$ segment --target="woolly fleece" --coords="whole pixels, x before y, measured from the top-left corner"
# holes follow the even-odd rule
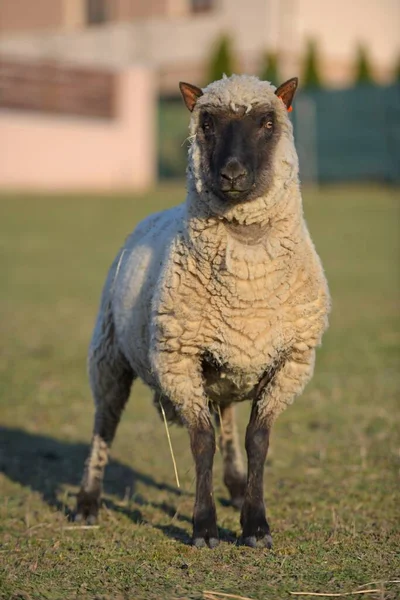
[[[208,85],[198,100],[191,116],[190,129],[193,142],[189,148],[188,179],[188,195],[184,204],[148,217],[137,226],[114,261],[106,282],[89,355],[89,365],[92,389],[97,403],[101,403],[122,362],[127,361],[135,373],[157,392],[169,399],[182,420],[187,424],[208,418],[208,400],[223,405],[259,396],[259,415],[270,423],[301,392],[313,373],[315,351],[326,328],[330,302],[325,276],[304,221],[298,177],[298,163],[291,126],[284,103],[275,95],[273,86],[254,77],[236,75]],[[252,201],[228,206],[206,188],[200,168],[200,149],[196,139],[200,109],[209,106],[234,111],[241,105],[249,112],[259,104],[274,109],[282,132],[273,156],[273,184],[265,195]],[[203,373],[203,355],[210,356],[218,369]],[[266,385],[258,386],[262,378]]]

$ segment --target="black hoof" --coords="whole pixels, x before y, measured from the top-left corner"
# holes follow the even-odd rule
[[[239,541],[239,545],[244,545],[253,548],[263,548],[272,549],[272,538],[270,534],[267,534],[262,537],[258,538],[255,536],[251,536],[241,537]]]
[[[254,504],[244,504],[241,515],[242,533],[241,543],[245,545],[253,548],[257,547],[272,548],[272,540],[269,525],[266,519],[264,503]]]
[[[77,513],[74,518],[74,522],[82,524],[91,525],[89,526],[96,525],[98,522],[98,516],[92,514],[85,517],[82,513]]]
[[[208,546],[211,550],[212,549],[216,548],[219,544],[219,539],[215,537],[210,537],[207,542],[204,537],[197,537],[193,539],[193,546],[197,548],[204,548]]]
[[[78,494],[77,501],[76,512],[74,517],[74,521],[78,523],[85,523],[88,525],[92,525],[96,524],[98,520],[98,516],[100,505],[100,499],[99,494],[92,493],[81,490]]]
[[[218,531],[217,527],[215,505],[206,506],[196,507],[193,516],[193,536],[192,534],[193,545],[199,549],[208,545],[211,549],[218,545]]]
[[[244,496],[238,496],[236,497],[231,497],[231,505],[238,510],[241,510],[244,502]]]

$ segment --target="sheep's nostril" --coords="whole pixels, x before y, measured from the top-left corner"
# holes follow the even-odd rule
[[[234,176],[225,169],[222,169],[220,172],[221,178],[226,180],[228,181],[232,181],[234,178]]]
[[[226,164],[220,171],[220,177],[230,182],[233,182],[238,179],[247,175],[247,171],[243,165],[236,159],[230,159]]]
[[[234,172],[228,170],[222,169],[220,172],[221,177],[229,181],[234,181],[238,179],[247,175],[247,171],[246,170],[242,170],[239,172],[236,171]]]

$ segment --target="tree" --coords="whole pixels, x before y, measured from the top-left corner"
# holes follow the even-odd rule
[[[304,65],[303,74],[301,81],[304,89],[314,89],[321,88],[322,84],[321,77],[319,71],[319,63],[317,46],[315,40],[309,40],[305,57],[304,61]]]
[[[228,76],[232,75],[235,69],[234,65],[235,63],[233,56],[232,44],[231,39],[224,34],[217,43],[211,56],[208,75],[208,82],[210,82],[221,79],[224,74]]]
[[[358,45],[357,54],[355,68],[355,81],[356,85],[362,85],[375,83],[372,75],[372,71],[368,54],[366,47],[362,45]]]
[[[269,81],[275,85],[279,84],[280,80],[278,68],[278,57],[276,53],[266,51],[263,57],[262,67],[260,75],[260,79],[264,81]]]
[[[395,66],[394,73],[394,83],[400,83],[400,57],[399,57]]]

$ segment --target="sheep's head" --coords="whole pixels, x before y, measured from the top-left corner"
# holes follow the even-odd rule
[[[212,83],[203,90],[190,84],[180,83],[180,89],[186,106],[192,113],[190,129],[193,139],[189,156],[189,172],[194,178],[197,190],[202,196],[207,195],[215,201],[221,208],[243,203],[266,195],[273,185],[278,163],[282,161],[284,152],[278,150],[282,138],[293,146],[294,160],[297,167],[297,158],[294,150],[291,125],[286,112],[290,109],[298,82],[297,78],[290,79],[277,89],[268,82],[260,81],[257,77],[235,75]]]

